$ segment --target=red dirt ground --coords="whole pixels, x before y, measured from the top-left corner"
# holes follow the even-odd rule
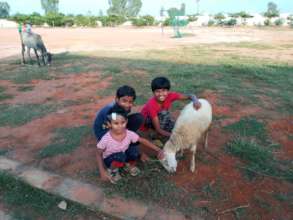
[[[223,147],[231,138],[229,134],[222,131],[222,127],[238,121],[243,117],[260,113],[262,109],[258,107],[236,105],[231,107],[219,105],[222,99],[210,91],[200,94],[212,103],[214,115],[220,118],[213,125],[209,134],[209,146],[208,153],[199,147],[196,159],[196,173],[189,172],[189,156],[184,160],[180,161],[176,175],[169,178],[186,191],[207,198],[206,200],[196,201],[193,205],[197,207],[208,207],[212,214],[219,219],[235,219],[235,213],[229,210],[243,205],[248,219],[258,219],[260,215],[262,219],[292,219],[293,213],[288,204],[277,200],[273,197],[273,193],[285,193],[292,192],[292,185],[287,182],[278,180],[268,177],[259,177],[253,181],[247,180],[236,166],[241,161],[223,153]],[[104,89],[112,82],[110,77],[100,82],[100,72],[92,72],[87,74],[69,75],[48,81],[36,80],[27,84],[34,87],[32,91],[19,92],[16,85],[8,81],[0,80],[0,86],[8,88],[7,93],[14,95],[13,99],[8,99],[0,102],[9,104],[32,103],[44,103],[48,100],[63,101],[80,101],[79,104],[65,107],[56,112],[18,127],[0,127],[0,148],[9,149],[8,157],[22,162],[35,165],[70,176],[80,177],[83,173],[96,171],[95,152],[95,138],[91,136],[86,138],[81,146],[71,154],[61,155],[41,160],[35,157],[41,148],[49,144],[53,136],[53,131],[57,128],[92,124],[96,111],[106,104],[112,101],[113,97],[102,98],[96,95],[97,88]],[[281,149],[276,155],[280,159],[292,160],[293,156],[292,145],[293,123],[293,118],[278,118],[275,114],[274,119],[268,123],[268,129],[274,141],[281,144]],[[83,36],[74,35],[78,31],[73,29],[67,30],[73,33],[71,39],[65,40],[66,44],[61,47],[59,38],[63,31],[56,29],[56,36],[46,36],[47,30],[40,30],[44,36],[56,41],[50,41],[49,46],[59,51],[65,48],[72,50],[84,49],[84,45],[75,44],[74,48],[70,46],[72,42],[76,42],[72,37],[77,38],[79,42],[84,42]],[[121,38],[124,43],[121,47],[126,48],[145,46],[142,37],[143,33],[137,30],[133,30],[134,39],[140,39],[128,44],[132,38],[126,40],[124,34]],[[105,40],[105,35],[95,38],[91,35],[97,31],[85,30],[91,37],[88,45],[102,38],[104,44],[93,49],[102,49],[112,44],[113,39]],[[214,195],[202,189],[207,186],[218,191],[219,195]],[[148,43],[155,47],[161,44],[161,41],[153,42],[148,38]],[[162,45],[166,47],[173,47],[173,43],[169,42]],[[9,44],[14,48],[10,50],[11,54],[14,54],[14,50],[18,45]],[[122,30],[110,30],[113,36]],[[261,31],[254,31],[261,36],[266,34]],[[246,33],[248,37],[254,37],[253,33]],[[7,32],[4,38],[8,42],[8,36]],[[112,48],[121,48],[114,44]],[[273,40],[267,36],[266,40]],[[86,104],[82,100],[87,100]],[[226,30],[223,32],[231,32]],[[271,100],[263,100],[269,102]]]

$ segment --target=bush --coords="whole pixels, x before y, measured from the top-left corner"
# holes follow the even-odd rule
[[[111,15],[107,16],[102,16],[97,18],[97,20],[101,21],[104,27],[105,26],[111,26],[111,27],[119,25],[125,22],[127,20],[124,17],[115,15]]]
[[[33,12],[33,14],[29,16],[29,23],[30,21],[32,25],[43,25],[45,22],[45,18],[40,15],[40,14],[35,12],[34,14]]]
[[[153,16],[147,15],[142,17],[146,22],[147,26],[150,26],[154,25],[155,21],[155,18]]]
[[[74,24],[74,16],[66,16],[63,18],[63,22],[66,27],[72,27]]]
[[[147,15],[148,16],[144,16],[137,18],[132,18],[131,20],[133,25],[136,26],[151,26],[153,25],[155,21],[154,17]]]
[[[11,21],[12,20],[18,23],[23,23],[28,22],[28,21],[30,17],[31,16],[27,15],[18,13],[16,14],[15,15],[11,17]]]
[[[96,20],[97,22],[98,18],[93,16],[89,16],[77,15],[74,19],[74,24],[78,26],[89,27],[96,27],[97,25]]]
[[[195,15],[188,15],[188,22],[193,22],[198,20],[198,17]]]
[[[284,24],[284,20],[282,18],[278,18],[280,19],[275,20],[274,24],[277,26],[282,26]]]
[[[51,26],[56,27],[64,26],[64,19],[65,15],[61,13],[49,13],[45,16],[45,20],[47,24]]]
[[[237,24],[237,20],[234,18],[233,18],[229,19],[229,20],[225,22],[225,25],[230,26],[235,26]]]
[[[163,22],[163,26],[172,26],[172,21],[170,17],[169,17]]]
[[[272,24],[271,25],[271,20],[269,19],[267,19],[264,21],[264,25],[267,26],[271,26]]]
[[[210,19],[208,22],[208,26],[212,26],[215,25],[215,20]]]

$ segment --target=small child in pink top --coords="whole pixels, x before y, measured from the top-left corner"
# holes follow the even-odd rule
[[[139,158],[140,154],[138,146],[132,144],[138,142],[153,150],[154,150],[158,153],[157,157],[162,160],[163,155],[162,151],[156,146],[147,140],[138,136],[137,134],[131,131],[126,128],[127,122],[127,114],[124,109],[116,105],[110,112],[108,116],[108,121],[109,130],[102,138],[97,145],[97,161],[100,174],[102,181],[110,181],[115,184],[121,177],[119,173],[119,168],[125,167],[126,171],[128,171],[133,176],[139,175],[140,170],[136,166],[136,162]]]

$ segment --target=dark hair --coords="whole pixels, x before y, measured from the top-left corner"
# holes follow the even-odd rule
[[[112,120],[112,113],[116,113],[116,114],[121,116],[125,118],[127,121],[127,111],[123,109],[123,108],[116,104],[110,109],[110,110],[107,115],[107,120],[110,121]]]
[[[165,89],[170,90],[171,84],[170,86],[170,81],[165,77],[157,77],[153,79],[151,83],[151,87],[153,92],[158,89]]]
[[[116,96],[118,99],[122,97],[127,96],[133,97],[133,101],[134,100],[136,99],[136,95],[135,90],[131,87],[127,85],[122,85],[124,86],[119,87],[116,92]]]

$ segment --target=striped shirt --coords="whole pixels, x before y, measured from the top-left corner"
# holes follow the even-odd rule
[[[124,139],[121,141],[114,140],[110,133],[110,131],[107,132],[98,143],[97,146],[97,148],[103,150],[103,158],[105,158],[111,155],[112,154],[120,152],[125,152],[128,148],[131,143],[134,143],[138,141],[139,137],[137,134],[129,130],[126,130],[126,135]]]

